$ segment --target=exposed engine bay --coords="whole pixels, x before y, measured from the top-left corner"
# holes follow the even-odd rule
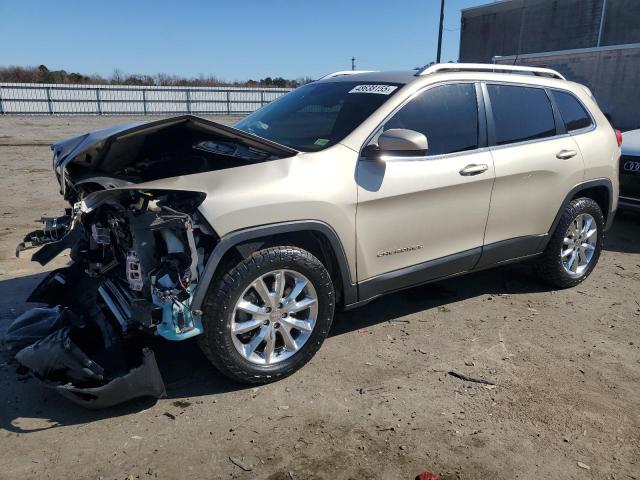
[[[201,221],[196,211],[205,194],[186,192],[142,192],[134,190],[125,190],[109,196],[99,207],[89,211],[80,203],[60,218],[43,218],[44,228],[28,235],[18,247],[18,251],[33,247],[42,246],[31,258],[44,265],[66,248],[70,248],[75,270],[80,269],[87,278],[96,282],[98,296],[118,322],[124,334],[133,328],[156,328],[159,334],[171,340],[188,338],[201,332],[200,312],[190,310],[190,300],[198,282],[199,273],[203,268],[207,252],[211,251],[217,240],[214,232]],[[32,296],[31,300],[52,303],[56,297],[49,294],[44,297],[44,291],[69,290],[69,285],[64,272],[56,271],[45,280]]]
[[[149,188],[140,184],[157,179],[198,173],[275,159],[292,154],[282,147],[197,117],[185,116],[139,125],[111,129],[66,140],[54,146],[54,168],[61,186],[61,192],[71,205],[61,217],[42,217],[42,228],[28,234],[16,249],[16,255],[25,250],[38,248],[31,259],[45,265],[66,249],[70,249],[71,265],[50,273],[31,295],[27,301],[47,304],[49,310],[32,310],[15,320],[3,342],[17,351],[16,359],[38,378],[72,400],[92,408],[108,406],[141,395],[163,396],[165,391],[153,354],[146,346],[145,338],[157,335],[173,341],[188,339],[202,333],[202,311],[191,308],[206,262],[220,239],[197,210],[207,196],[202,192]]]

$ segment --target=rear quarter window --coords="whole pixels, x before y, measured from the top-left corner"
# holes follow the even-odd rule
[[[567,132],[583,129],[591,126],[592,122],[591,118],[585,109],[577,99],[571,94],[563,91],[553,90],[553,95],[565,125]]]
[[[551,104],[545,90],[538,88],[504,85],[487,85],[494,119],[496,144],[501,145],[550,137],[556,135],[556,128]]]

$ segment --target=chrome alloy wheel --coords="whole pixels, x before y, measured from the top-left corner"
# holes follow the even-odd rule
[[[309,339],[315,326],[318,313],[318,298],[315,288],[305,276],[296,271],[283,269],[270,272],[258,277],[240,296],[232,312],[231,333],[235,348],[245,359],[255,364],[270,365],[283,361],[295,354]]]
[[[570,225],[566,231],[561,250],[561,257],[563,266],[567,273],[573,277],[580,277],[587,269],[595,252],[598,239],[598,229],[594,217],[587,213],[584,213],[577,216]]]

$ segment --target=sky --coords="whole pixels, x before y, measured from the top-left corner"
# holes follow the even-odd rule
[[[273,0],[170,0],[110,0],[95,2],[88,0],[0,0],[0,65],[37,66],[44,63],[51,71],[60,69],[86,74],[111,75],[116,68],[125,73],[155,74],[164,73],[190,77],[213,75],[227,81],[255,79],[281,76],[285,78],[318,77],[328,72],[351,68],[351,57],[355,56],[357,69],[392,70],[409,69],[435,61],[440,0],[317,0],[313,1]],[[488,3],[493,0],[446,0],[442,61],[458,60],[461,9]]]

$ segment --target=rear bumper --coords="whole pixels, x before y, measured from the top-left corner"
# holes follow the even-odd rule
[[[619,204],[619,208],[627,209],[640,210],[640,198],[636,198],[624,196],[620,196],[618,206]]]

